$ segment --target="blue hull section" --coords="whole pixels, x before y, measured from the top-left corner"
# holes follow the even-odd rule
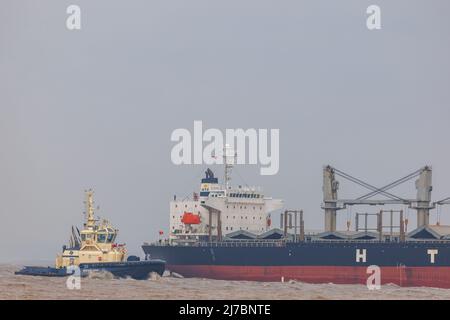
[[[100,263],[80,264],[79,266],[82,277],[88,275],[90,271],[104,271],[112,273],[115,277],[122,278],[130,277],[137,280],[143,280],[148,279],[149,275],[154,272],[162,276],[165,270],[165,261],[156,259],[144,261],[131,261],[115,263]],[[65,268],[42,267],[30,266],[26,266],[21,270],[14,273],[17,275],[44,276],[53,277],[65,277],[74,274],[74,271],[69,271]]]
[[[19,271],[14,272],[17,275],[29,275],[38,276],[59,277],[63,277],[68,276],[72,274],[67,272],[66,268],[61,268],[59,269],[51,267],[28,266],[27,266],[24,267],[24,268]]]
[[[216,244],[192,246],[168,246],[146,245],[142,247],[146,255],[153,259],[164,259],[168,265],[224,265],[247,266],[367,266],[371,265],[384,266],[443,266],[450,267],[450,241],[429,241],[396,243],[364,242],[330,242],[287,243],[286,245],[265,244],[261,243],[249,245]]]

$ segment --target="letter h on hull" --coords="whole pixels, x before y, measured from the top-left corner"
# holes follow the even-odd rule
[[[365,263],[366,261],[366,249],[356,249],[356,260],[357,264],[359,262]]]

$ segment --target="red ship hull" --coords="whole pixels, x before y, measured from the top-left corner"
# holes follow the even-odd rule
[[[371,273],[368,273],[367,267],[359,266],[241,266],[207,265],[168,265],[167,267],[170,271],[178,273],[186,277],[211,278],[210,279],[276,282],[293,280],[310,283],[360,284],[366,285],[369,277]],[[427,286],[425,287],[450,288],[450,267],[387,267],[380,267],[380,274],[381,284],[393,284],[401,286],[416,287]]]

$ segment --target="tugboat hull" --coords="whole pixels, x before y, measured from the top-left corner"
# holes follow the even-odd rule
[[[161,260],[148,260],[144,261],[129,261],[121,263],[98,263],[80,264],[80,267],[82,274],[87,274],[91,271],[106,271],[112,273],[116,277],[121,278],[125,278],[130,277],[137,280],[146,280],[152,272],[156,273],[161,276],[162,276],[165,270],[165,261]]]
[[[15,272],[16,275],[26,275],[37,276],[58,277],[63,277],[68,276],[73,274],[73,272],[67,272],[66,268],[58,268],[51,267],[29,266],[25,266],[23,269]]]
[[[139,261],[134,261],[107,263],[88,263],[79,265],[81,276],[87,276],[92,271],[105,271],[110,273],[119,278],[125,278],[130,277],[137,280],[146,280],[153,272],[162,276],[165,270],[165,261],[156,259],[155,260]],[[17,275],[42,276],[53,277],[66,277],[74,274],[74,270],[68,270],[66,267],[62,268],[27,266],[21,270],[14,273]]]

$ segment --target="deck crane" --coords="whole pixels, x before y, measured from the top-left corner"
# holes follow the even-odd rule
[[[322,208],[325,212],[325,231],[333,232],[336,231],[336,215],[337,211],[347,208],[347,206],[360,205],[388,205],[397,204],[406,205],[410,208],[417,210],[417,226],[425,226],[429,224],[429,211],[434,208],[436,204],[450,203],[450,198],[442,200],[441,203],[431,203],[432,179],[432,168],[428,166],[423,167],[415,171],[380,188],[374,186],[364,181],[331,166],[329,165],[324,167],[323,172],[323,204]],[[338,176],[358,185],[371,191],[355,199],[339,199],[338,196],[339,183],[335,176]],[[393,194],[388,191],[399,185],[418,177],[416,184],[417,195],[415,199],[407,199]],[[387,199],[378,200],[370,199],[379,194],[385,196]]]

